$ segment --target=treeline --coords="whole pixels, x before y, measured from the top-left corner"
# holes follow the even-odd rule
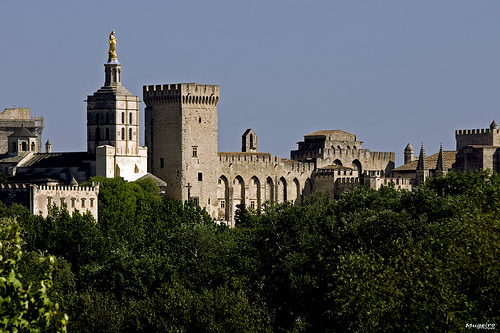
[[[32,215],[20,206],[0,207],[0,217],[16,218],[22,229],[24,255],[18,267],[25,283],[42,280],[47,262],[38,260],[48,254],[55,256],[55,269],[52,273],[53,286],[48,291],[50,300],[59,304],[60,312],[69,315],[68,332],[454,332],[466,330],[466,324],[500,323],[500,175],[486,172],[454,173],[433,179],[412,191],[400,191],[388,186],[376,191],[363,187],[347,193],[339,201],[331,201],[323,194],[315,194],[296,205],[287,203],[266,205],[261,212],[242,208],[237,212],[237,227],[232,229],[215,224],[206,212],[191,204],[160,199],[158,188],[149,180],[129,184],[119,179],[92,179],[100,182],[98,224],[90,215],[70,214],[54,207],[47,218]]]

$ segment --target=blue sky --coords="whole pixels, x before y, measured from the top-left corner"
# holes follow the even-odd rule
[[[493,119],[500,120],[500,1],[487,0],[413,1],[392,0],[324,1],[161,1],[27,1],[19,0],[0,3],[0,108],[29,107],[32,116],[45,116],[44,141],[50,139],[54,151],[84,151],[86,147],[86,98],[103,85],[109,29],[116,30],[118,59],[122,64],[122,84],[141,99],[143,85],[188,82],[220,85],[221,99],[219,103],[219,151],[240,151],[242,133],[249,127],[257,133],[259,150],[287,158],[303,135],[319,130],[341,129],[357,135],[364,147],[374,151],[395,151],[398,165],[403,161],[403,148],[410,142],[417,151],[422,141],[428,155],[438,151],[441,141],[446,151],[455,149],[454,131],[458,129],[487,128]]]

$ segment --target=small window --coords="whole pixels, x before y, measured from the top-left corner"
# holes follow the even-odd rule
[[[198,148],[197,146],[193,146],[192,149],[192,156],[194,157],[198,157],[198,156],[197,152],[198,154],[197,148]]]
[[[198,181],[202,181],[203,179],[203,175],[200,171],[198,174]]]
[[[75,208],[76,199],[75,198],[71,198],[71,207],[74,208]]]
[[[200,116],[198,120],[200,124],[202,121]]]
[[[129,140],[132,140],[132,128],[129,128]]]
[[[105,120],[106,124],[109,124],[110,120],[109,113],[106,113],[106,119]]]
[[[133,122],[133,117],[131,111],[129,114],[129,124],[132,124]]]
[[[160,158],[160,168],[164,168],[164,158]]]
[[[86,198],[82,198],[81,201],[81,207],[84,208],[85,208],[85,204]]]
[[[47,199],[47,202],[48,206],[52,206],[53,201],[52,203],[52,197],[49,196]]]
[[[121,130],[121,140],[125,140],[125,130],[123,127]]]
[[[32,142],[31,145],[31,151],[35,151],[36,146],[34,142]]]
[[[22,151],[27,151],[27,146],[26,142],[22,142]]]
[[[60,201],[61,207],[65,205],[65,198],[60,198]]]
[[[253,200],[251,200],[250,204],[251,208],[255,208],[255,201]]]
[[[194,201],[195,206],[199,206],[199,198],[197,197],[192,197],[193,203]]]
[[[222,210],[223,209],[225,208],[225,200],[221,200],[220,202],[220,206]]]
[[[90,198],[90,206],[91,208],[94,207],[94,198]]]
[[[106,139],[107,140],[109,140],[109,128],[106,128],[106,133],[105,131]]]
[[[121,120],[122,124],[125,124],[125,114],[126,113],[122,112]]]

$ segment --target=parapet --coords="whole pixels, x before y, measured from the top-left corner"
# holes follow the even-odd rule
[[[30,115],[29,108],[7,108],[2,112],[0,114],[0,119],[30,119]]]
[[[219,85],[203,85],[195,83],[183,83],[179,84],[152,85],[143,86],[143,98],[146,105],[157,103],[171,103],[194,104],[211,105],[216,106],[219,100]]]
[[[456,145],[456,149],[459,150],[464,147],[470,145],[479,145],[496,146],[500,145],[500,130],[497,128],[489,128],[485,129],[475,129],[457,130],[455,131]]]

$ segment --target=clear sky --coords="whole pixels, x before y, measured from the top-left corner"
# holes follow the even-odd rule
[[[372,151],[395,151],[398,165],[403,161],[403,148],[410,142],[417,152],[423,141],[427,155],[437,152],[441,141],[445,150],[455,150],[454,130],[458,129],[487,128],[493,119],[500,120],[500,0],[405,1],[399,0],[335,0],[169,1],[95,0],[77,1],[19,1],[3,1],[0,5],[0,108],[29,107],[32,116],[45,116],[44,142],[50,138],[53,151],[86,151],[86,98],[103,85],[109,30],[116,30],[118,59],[122,66],[122,84],[142,100],[142,85],[190,82],[220,85],[219,120],[219,151],[240,151],[242,133],[250,127],[258,134],[258,150],[287,158],[303,135],[319,130],[341,129],[354,134]]]

